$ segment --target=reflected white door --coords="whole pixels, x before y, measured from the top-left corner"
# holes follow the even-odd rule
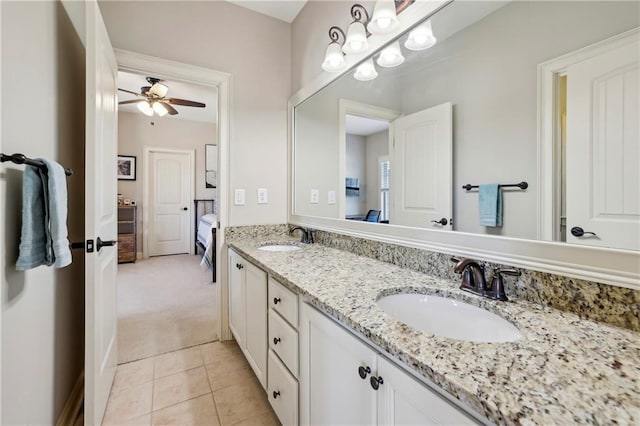
[[[117,63],[96,1],[86,2],[86,143],[85,204],[85,239],[94,241],[93,252],[86,251],[85,258],[85,384],[84,415],[86,424],[100,424],[106,407],[117,364],[117,313],[116,298],[117,246],[98,247],[97,240],[116,241],[117,237],[117,184],[116,166],[117,144]]]
[[[190,240],[190,207],[192,203],[193,167],[193,151],[174,152],[158,150],[151,150],[149,154],[149,169],[148,173],[150,193],[150,209],[148,231],[149,256],[189,253],[191,245]]]
[[[452,216],[452,104],[445,103],[398,119],[393,122],[394,140],[392,145],[390,189],[392,200],[390,223],[400,225],[415,227],[451,230],[450,220]],[[447,219],[447,226],[435,223],[443,218]]]
[[[567,106],[566,187],[567,241],[571,243],[636,250],[640,249],[640,183],[639,84],[639,61],[640,43],[636,32],[628,44],[569,67],[567,73]],[[575,226],[592,233],[577,238],[571,231]]]

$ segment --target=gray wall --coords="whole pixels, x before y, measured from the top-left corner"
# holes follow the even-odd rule
[[[387,130],[366,136],[366,192],[366,204],[365,213],[371,209],[380,209],[380,188],[379,157],[389,155],[389,132]]]
[[[75,251],[72,265],[62,269],[43,267],[24,272],[15,271],[21,227],[21,186],[24,167],[3,163],[0,172],[0,206],[4,216],[0,222],[0,253],[3,258],[1,275],[2,289],[2,424],[54,424],[83,368],[84,339],[84,271],[83,252]],[[6,153],[20,152],[33,157],[47,157],[73,169],[75,174],[68,178],[69,204],[69,235],[71,241],[82,241],[84,237],[84,119],[85,52],[80,40],[60,2],[2,2],[1,6],[1,71],[2,151]]]

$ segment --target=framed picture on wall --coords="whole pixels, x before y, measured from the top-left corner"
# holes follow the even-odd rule
[[[136,180],[136,156],[126,156],[118,155],[117,160],[117,170],[118,180]]]
[[[217,188],[217,146],[212,144],[205,144],[205,172],[206,188]]]

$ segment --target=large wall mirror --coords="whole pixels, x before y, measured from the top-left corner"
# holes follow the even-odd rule
[[[437,43],[423,50],[411,50],[410,31],[389,45],[400,50],[404,60],[395,67],[384,67],[384,51],[374,53],[366,63],[375,67],[374,74],[359,75],[354,67],[306,99],[294,100],[292,139],[292,219],[301,223],[331,224],[332,229],[359,230],[378,235],[426,235],[444,244],[461,239],[443,235],[468,234],[550,242],[611,249],[637,262],[640,245],[640,139],[638,127],[640,7],[638,2],[590,1],[514,1],[484,2],[454,1],[413,28],[431,27]],[[637,275],[638,265],[626,266]],[[497,196],[491,184],[498,184]]]

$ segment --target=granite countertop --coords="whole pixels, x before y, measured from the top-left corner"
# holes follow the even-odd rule
[[[418,374],[437,384],[444,390],[493,422],[500,424],[638,424],[640,420],[640,334],[632,331],[582,319],[575,315],[523,301],[496,302],[458,290],[459,284],[318,244],[308,245],[300,244],[301,250],[286,252],[269,252],[258,250],[259,246],[272,243],[292,243],[298,240],[289,238],[229,236],[228,245],[268,272],[296,293],[306,296],[310,303],[365,337]],[[451,297],[486,309],[512,322],[524,334],[521,340],[505,343],[474,343],[426,334],[401,323],[385,313],[375,303],[381,295],[397,292],[417,292]]]

